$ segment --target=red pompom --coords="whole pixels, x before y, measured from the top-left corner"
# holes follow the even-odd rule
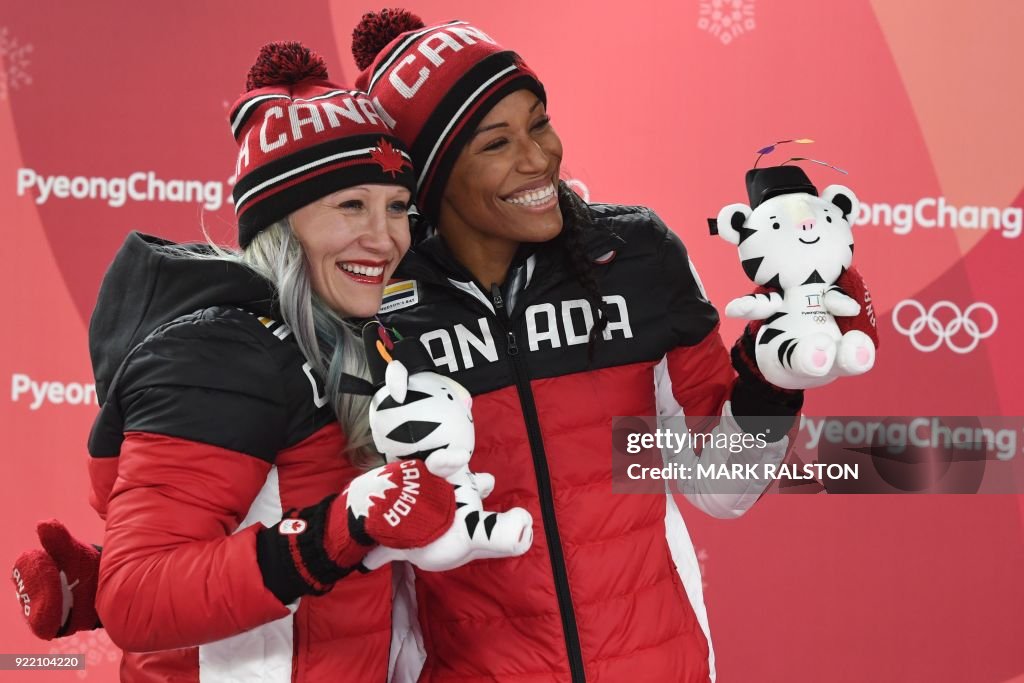
[[[364,14],[360,22],[353,31],[352,52],[358,68],[363,70],[370,66],[382,49],[402,33],[426,27],[421,18],[404,9],[393,8]]]
[[[327,80],[328,74],[325,62],[321,57],[298,42],[275,42],[262,46],[256,61],[247,75],[246,91],[272,86],[295,84],[308,79]]]

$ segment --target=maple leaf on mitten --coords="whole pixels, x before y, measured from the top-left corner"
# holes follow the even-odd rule
[[[44,550],[25,551],[16,559],[12,577],[16,588],[19,605],[33,633],[44,640],[67,636],[79,631],[101,627],[95,608],[95,599],[99,573],[100,553],[98,549],[75,539],[60,521],[53,519],[37,524],[37,533]]]
[[[329,495],[313,506],[288,512],[286,517],[277,524],[259,531],[257,537],[257,559],[266,585],[286,606],[303,595],[321,595],[352,571],[366,569],[359,564],[375,545],[382,544],[400,548],[419,547],[431,543],[452,525],[456,508],[454,488],[447,481],[429,471],[422,461],[412,460],[386,464],[356,476],[341,493]]]

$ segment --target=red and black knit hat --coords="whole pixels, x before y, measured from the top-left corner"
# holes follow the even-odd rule
[[[343,89],[328,81],[326,66],[320,57],[297,42],[265,44],[249,73],[245,93],[233,106],[228,117],[239,148],[233,195],[239,230],[239,244],[244,249],[261,230],[313,201],[344,188],[362,184],[397,184],[415,191],[415,180],[410,157],[404,145],[391,133],[365,93]]]
[[[546,104],[546,94],[539,79],[517,54],[502,47],[481,30],[464,21],[453,21],[428,27],[417,17],[406,11],[397,9],[365,14],[353,34],[353,53],[361,73],[356,85],[367,91],[381,115],[409,149],[416,169],[417,205],[426,216],[436,217],[445,185],[458,155],[486,114],[503,98],[516,90],[525,89],[532,91]]]

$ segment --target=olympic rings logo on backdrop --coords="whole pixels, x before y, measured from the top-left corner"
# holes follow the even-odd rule
[[[927,311],[920,302],[910,299],[901,301],[893,310],[892,317],[893,324],[897,331],[907,336],[915,348],[923,352],[932,352],[944,343],[952,351],[959,354],[966,354],[974,350],[982,340],[991,336],[996,330],[998,323],[998,316],[994,308],[987,303],[977,302],[970,305],[962,312],[955,303],[945,300],[937,301]],[[916,316],[907,327],[901,323],[901,311],[908,308],[916,311]],[[934,335],[936,340],[924,344],[918,337],[926,328],[931,333],[925,337]],[[971,340],[963,346],[953,341],[962,330]],[[951,319],[943,323],[938,314],[948,310],[952,315]],[[988,327],[982,331],[980,324],[987,316],[989,320]],[[979,321],[974,319],[980,315]]]

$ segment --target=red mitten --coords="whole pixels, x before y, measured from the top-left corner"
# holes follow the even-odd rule
[[[257,557],[265,584],[285,605],[304,595],[325,593],[337,581],[355,570],[365,571],[360,562],[377,543],[400,549],[425,546],[440,537],[453,524],[456,507],[453,487],[445,480],[431,473],[423,461],[412,460],[390,463],[357,476],[342,493],[329,496],[314,506],[293,512],[273,527],[262,529],[257,536]]]
[[[351,556],[350,538],[364,545],[380,544],[397,549],[422,547],[439,538],[453,523],[456,507],[453,487],[445,480],[431,473],[424,462],[419,460],[406,460],[391,463],[370,471],[354,479],[335,503],[335,508],[345,505],[345,514],[336,509],[332,511],[326,542],[328,553],[343,567]],[[365,549],[358,553],[357,563],[365,554]]]
[[[861,304],[861,311],[857,316],[843,317],[837,316],[835,319],[841,333],[845,333],[851,330],[859,330],[870,337],[877,351],[879,344],[879,340],[875,312],[870,294],[860,274],[854,268],[845,271],[835,283],[846,294]]]
[[[31,629],[36,636],[45,640],[66,636],[82,630],[90,630],[101,626],[95,610],[95,598],[99,571],[100,553],[95,547],[75,540],[61,522],[54,519],[38,523],[36,530],[44,550],[31,550],[22,553],[15,562],[13,577],[19,603]]]

